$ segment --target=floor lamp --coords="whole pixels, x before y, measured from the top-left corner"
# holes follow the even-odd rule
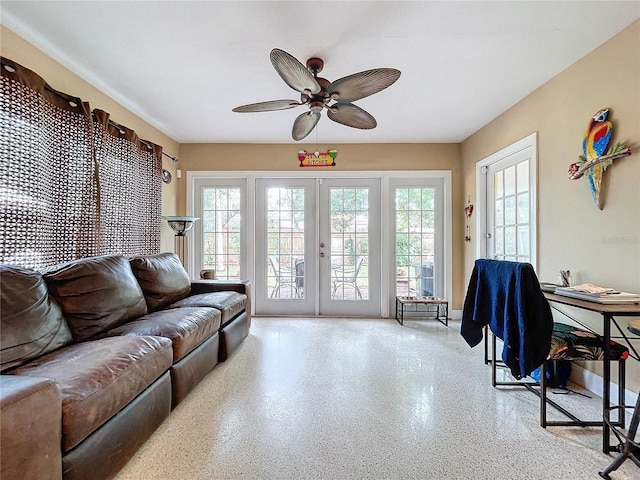
[[[174,243],[174,249],[184,267],[186,268],[186,233],[191,230],[199,217],[187,216],[165,216],[163,217],[167,222],[171,229],[175,232]]]

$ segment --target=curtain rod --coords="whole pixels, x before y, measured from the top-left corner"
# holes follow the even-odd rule
[[[166,156],[172,160],[174,162],[178,162],[178,158],[174,156],[172,156],[168,154],[163,151],[162,154]]]

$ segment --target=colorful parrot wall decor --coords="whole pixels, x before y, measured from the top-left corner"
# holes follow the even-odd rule
[[[609,107],[598,111],[590,120],[584,136],[582,146],[583,154],[579,156],[578,162],[572,163],[569,169],[569,179],[574,180],[586,176],[594,202],[598,208],[602,209],[603,204],[601,200],[601,186],[604,171],[613,164],[614,160],[631,154],[630,148],[625,145],[618,143],[610,147],[613,130],[613,123],[608,119],[610,111]]]

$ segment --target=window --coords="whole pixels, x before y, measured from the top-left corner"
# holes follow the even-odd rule
[[[398,295],[421,296],[431,296],[435,295],[434,283],[436,251],[436,191],[434,187],[396,187],[395,192],[395,251],[396,291]]]
[[[202,214],[203,242],[203,268],[215,270],[217,279],[240,279],[241,227],[241,190],[237,187],[204,187],[202,190],[203,202]]]
[[[237,280],[246,277],[246,263],[245,254],[246,250],[245,205],[245,179],[207,179],[197,179],[194,185],[195,197],[195,209],[201,220],[195,224],[193,231],[193,256],[190,255],[190,266],[197,272],[204,270],[215,270],[215,278],[223,280]]]

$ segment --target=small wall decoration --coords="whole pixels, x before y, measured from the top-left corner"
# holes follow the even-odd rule
[[[613,160],[632,154],[630,148],[623,144],[617,142],[615,146],[609,147],[613,131],[613,124],[608,118],[610,109],[604,108],[599,111],[591,118],[583,139],[583,154],[579,156],[579,161],[570,165],[569,171],[569,179],[574,180],[586,176],[588,180],[590,189],[594,202],[598,208],[602,210],[601,193],[601,184],[604,171],[613,164]]]
[[[333,149],[326,152],[307,152],[303,150],[298,151],[298,159],[300,162],[300,167],[319,167],[336,166],[335,159],[337,156],[337,150]]]
[[[465,230],[465,239],[464,237],[465,242],[469,242],[471,241],[470,230],[470,223],[469,225],[470,218],[473,212],[474,207],[469,196],[468,201],[468,203],[464,210],[465,212],[466,221]]]
[[[162,169],[162,178],[163,182],[167,184],[171,183],[172,179],[172,175],[171,174],[168,170],[164,169]]]

